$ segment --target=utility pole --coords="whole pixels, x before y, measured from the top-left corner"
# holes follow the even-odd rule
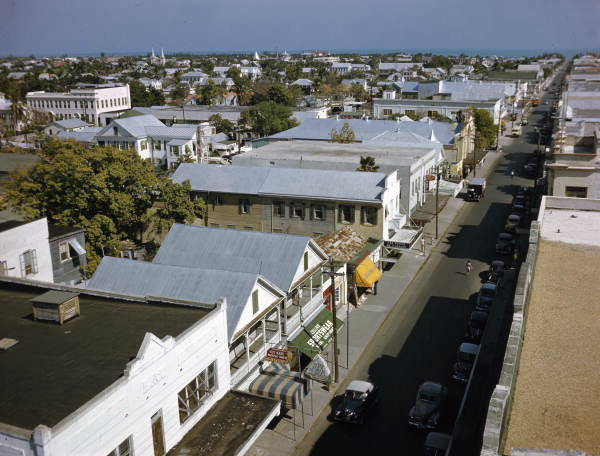
[[[440,178],[439,165],[440,164],[436,165],[436,196],[435,203],[436,201],[435,220],[435,238],[437,241],[438,237],[438,222],[439,208],[438,204],[439,200],[439,180]]]
[[[337,312],[335,298],[335,277],[345,275],[342,273],[336,273],[334,267],[334,262],[333,257],[329,257],[328,268],[326,272],[330,277],[331,283],[331,290],[330,297],[332,305],[333,333],[333,341],[334,361],[333,365],[334,369],[334,378],[333,383],[338,383],[339,376],[338,369],[339,364],[338,357],[337,323]]]

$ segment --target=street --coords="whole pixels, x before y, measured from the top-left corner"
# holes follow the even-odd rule
[[[452,433],[465,385],[451,379],[452,366],[456,359],[456,351],[463,339],[468,318],[474,309],[477,293],[482,283],[480,273],[486,270],[492,260],[499,258],[510,264],[511,257],[503,258],[495,253],[495,241],[511,211],[512,198],[519,186],[533,186],[534,180],[524,177],[523,167],[536,147],[538,138],[534,129],[550,106],[540,105],[529,116],[529,125],[523,128],[523,135],[513,140],[503,140],[503,152],[488,178],[488,188],[481,202],[466,203],[407,291],[400,298],[386,320],[338,390],[333,402],[339,399],[351,379],[367,379],[381,388],[381,401],[360,427],[330,422],[331,408],[326,409],[316,420],[307,436],[297,445],[295,454],[303,455],[375,453],[417,455],[423,453],[423,444],[427,432],[408,426],[407,415],[415,400],[417,389],[423,381],[430,380],[445,384],[450,392],[439,431]],[[482,345],[485,360],[477,371],[477,385],[465,405],[464,420],[452,453],[464,456],[478,454],[490,395],[499,375],[508,329],[507,317],[511,311],[515,271],[511,271],[491,314]],[[468,258],[474,265],[470,274],[465,274],[465,263]],[[520,245],[526,249],[526,234],[521,234]]]

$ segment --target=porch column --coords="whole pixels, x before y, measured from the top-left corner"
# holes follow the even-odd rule
[[[248,335],[247,331],[244,335],[245,346],[246,356],[246,366],[249,371],[249,369],[250,353],[248,339]]]
[[[266,350],[266,345],[267,341],[266,336],[266,315],[261,319],[261,323],[263,338],[263,345],[265,352]]]

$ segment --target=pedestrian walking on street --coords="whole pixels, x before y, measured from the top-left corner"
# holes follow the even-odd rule
[[[466,270],[466,274],[464,275],[468,275],[470,272],[472,268],[472,265],[469,259],[468,261],[467,259],[466,263],[466,267],[465,265]]]
[[[425,240],[423,236],[422,236],[420,241],[421,245],[421,251],[424,256],[425,253]]]
[[[512,170],[511,173],[511,181],[514,177],[514,170]]]

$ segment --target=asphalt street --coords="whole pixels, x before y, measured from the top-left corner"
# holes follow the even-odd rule
[[[440,431],[452,433],[465,385],[450,378],[458,347],[463,340],[468,318],[473,309],[483,274],[492,260],[502,258],[495,253],[495,241],[511,211],[512,197],[520,186],[532,186],[534,181],[524,176],[523,166],[530,160],[537,143],[537,133],[533,130],[550,106],[541,104],[529,117],[530,122],[521,138],[516,138],[503,147],[503,153],[488,179],[488,187],[484,200],[465,205],[407,291],[400,299],[339,390],[343,391],[350,379],[368,379],[380,387],[381,400],[361,427],[331,422],[329,408],[316,420],[307,436],[296,447],[296,455],[350,454],[391,454],[422,455],[426,432],[408,426],[407,415],[414,402],[418,386],[425,380],[439,381],[450,389]],[[499,375],[508,329],[506,316],[510,315],[514,280],[509,280],[503,287],[481,348],[487,353],[486,361],[478,373],[480,384],[466,404],[465,419],[456,448],[465,456],[478,454],[490,395]],[[473,269],[469,275],[465,274],[466,259],[472,260]],[[526,236],[522,235],[521,244],[526,248]],[[333,407],[340,396],[332,400]]]

